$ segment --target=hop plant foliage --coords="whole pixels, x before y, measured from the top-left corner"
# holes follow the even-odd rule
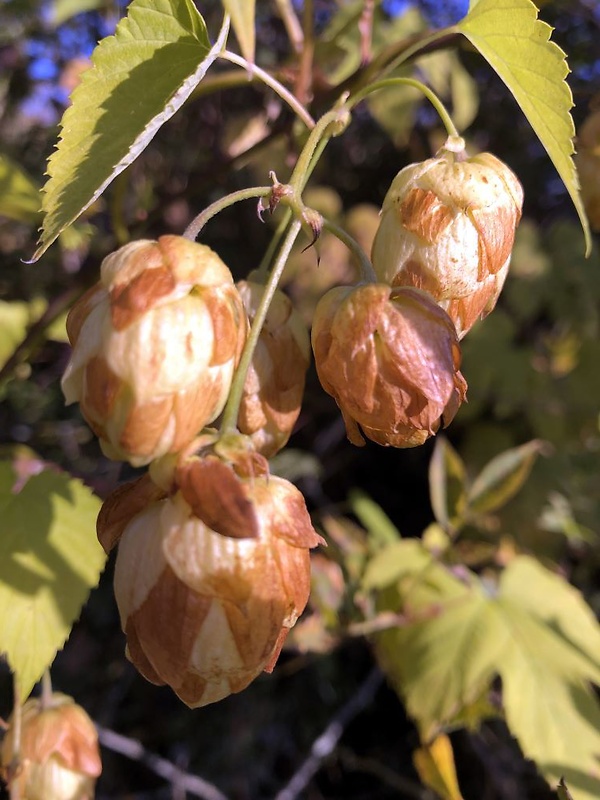
[[[422,783],[449,800],[462,797],[448,732],[502,715],[521,749],[551,785],[582,800],[599,796],[600,710],[593,686],[600,685],[600,627],[581,593],[568,582],[564,564],[582,565],[581,553],[542,538],[541,531],[597,546],[591,524],[580,524],[599,447],[595,384],[580,386],[598,351],[594,284],[573,254],[572,227],[548,232],[552,253],[544,255],[522,214],[523,190],[519,177],[494,154],[475,152],[476,83],[449,44],[467,41],[487,60],[518,104],[566,186],[591,246],[584,204],[594,212],[594,190],[578,191],[566,58],[530,0],[474,0],[470,3],[342,3],[336,11],[280,0],[270,5],[222,0],[219,20],[187,0],[133,0],[115,32],[98,43],[65,112],[43,191],[39,248],[41,284],[58,292],[52,303],[28,297],[0,303],[2,398],[30,422],[6,427],[24,439],[47,407],[47,359],[66,365],[61,386],[67,403],[77,403],[90,433],[72,412],[52,451],[73,474],[84,473],[93,489],[25,448],[11,448],[0,462],[0,506],[6,533],[0,537],[0,647],[18,680],[17,707],[62,647],[109,554],[116,548],[113,588],[128,659],[150,683],[167,685],[192,709],[235,695],[274,667],[286,644],[326,656],[351,637],[366,634],[378,662],[414,723],[413,762]],[[366,464],[399,464],[380,478],[382,495],[398,495],[404,527],[430,512],[415,506],[410,487],[428,439],[436,437],[429,472],[431,521],[418,537],[402,538],[393,520],[359,488],[349,498],[355,520],[339,517],[317,470],[348,457],[316,379],[336,403],[351,444],[362,446]],[[56,770],[53,750],[29,757],[52,738],[34,728],[19,753],[18,706],[3,751],[4,776],[13,782],[19,760],[39,763],[31,773],[45,793],[63,797],[51,780],[83,777],[77,796],[91,797],[98,772],[93,725],[75,709],[75,728],[89,744],[87,769]],[[382,181],[363,186],[360,166],[381,158],[389,187],[381,210],[367,205],[344,217],[335,193],[325,187],[323,208],[313,208],[307,188],[334,137],[347,191],[379,192]],[[0,249],[40,220],[36,180],[9,154],[0,154],[1,210],[14,227],[0,230]],[[278,226],[219,223],[229,239],[214,250],[194,241],[209,221],[236,203],[252,199]],[[39,41],[32,41],[26,55],[30,79],[51,89],[63,75]],[[363,103],[414,162],[401,169],[400,155],[365,140]],[[240,124],[224,90],[248,92],[265,110]],[[287,263],[311,257],[316,247],[319,274],[298,268],[288,297],[281,292]],[[593,173],[593,130],[582,126],[582,177]],[[270,50],[263,12],[287,44]],[[501,446],[487,447],[497,433],[484,414],[502,417]],[[24,723],[45,713],[32,698],[22,708]],[[312,452],[298,454],[286,445],[296,430]],[[64,233],[84,213],[89,236]],[[418,114],[429,149],[409,135]],[[557,285],[549,263],[570,264]],[[316,378],[308,371],[311,354],[305,322],[310,323]],[[438,431],[460,432],[456,448]],[[519,503],[530,506],[527,516],[509,516]],[[61,348],[65,316],[71,356]],[[422,95],[431,103],[430,116],[418,111]],[[191,220],[200,195],[210,204]],[[561,400],[579,395],[578,413]],[[241,185],[259,171],[261,186]],[[253,273],[233,281],[250,260]],[[212,69],[217,60],[229,61],[228,71]],[[56,6],[55,23],[70,12]]]

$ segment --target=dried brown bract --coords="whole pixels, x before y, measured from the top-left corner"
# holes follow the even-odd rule
[[[102,770],[95,726],[85,711],[68,696],[55,692],[45,707],[40,698],[31,698],[22,706],[20,753],[20,764],[13,779],[18,783],[19,797],[23,800],[93,800],[95,783]],[[9,720],[9,730],[2,743],[1,758],[5,777],[11,762],[14,745],[12,720]]]
[[[323,387],[336,401],[342,412],[350,441],[358,445],[364,444],[363,435],[381,444],[399,447],[412,447],[420,444],[453,418],[466,393],[466,383],[459,370],[461,358],[457,335],[451,320],[429,295],[414,288],[392,288],[382,283],[333,289],[324,296],[317,308],[312,333],[312,341],[318,375]]]
[[[170,493],[158,490],[154,500],[144,502],[151,492],[146,483],[134,482],[107,499],[98,520],[98,537],[107,550],[119,541],[114,587],[124,632],[127,637],[127,655],[143,675],[154,684],[168,684],[187,705],[197,708],[244,689],[262,670],[272,671],[286,636],[307,604],[310,586],[310,549],[322,541],[313,528],[302,495],[289,481],[269,475],[266,459],[253,452],[229,464],[214,455],[183,457],[173,470]]]
[[[237,425],[241,432],[250,436],[256,450],[268,457],[274,456],[287,443],[300,412],[305,383],[305,379],[310,359],[310,340],[305,324],[285,294],[277,290],[271,303],[246,377]],[[237,286],[250,322],[252,323],[264,291],[264,285],[242,280]]]

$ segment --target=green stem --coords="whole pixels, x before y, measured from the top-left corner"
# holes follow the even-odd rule
[[[262,80],[265,84],[274,90],[290,107],[309,129],[314,129],[315,125],[315,121],[301,103],[277,80],[264,70],[240,56],[225,49],[220,55],[220,57],[246,69],[250,75],[255,76]]]
[[[312,132],[300,156],[290,180],[297,206],[301,205],[300,195],[304,189],[331,137],[344,129],[347,123],[348,116],[346,108],[341,106],[319,120]],[[293,213],[289,203],[285,213],[257,270],[257,278],[265,277],[269,268],[273,255],[285,233]],[[334,128],[329,134],[327,129],[330,125]]]
[[[51,678],[49,669],[46,669],[43,674],[42,679],[41,705],[41,709],[44,710],[51,706],[52,702],[52,694],[53,694]]]
[[[290,42],[293,48],[296,53],[301,53],[304,40],[304,33],[295,11],[290,0],[275,0],[275,4],[286,29]]]
[[[359,265],[361,276],[363,281],[369,283],[377,283],[377,277],[373,269],[371,262],[364,251],[355,239],[351,236],[341,227],[323,217],[323,227],[329,231],[344,243],[356,259]]]
[[[365,68],[356,73],[336,88],[338,92],[345,88],[354,91],[367,86],[375,80],[380,78],[415,56],[432,45],[455,37],[460,31],[455,27],[435,31],[430,34],[416,39],[412,44],[405,46],[403,42],[393,44],[386,48]]]
[[[329,111],[320,118],[311,132],[294,168],[289,182],[295,193],[300,194],[310,174],[314,168],[313,156],[323,141],[325,143],[333,136],[338,135],[346,128],[350,118],[349,112],[345,105],[340,104],[340,106]]]
[[[239,412],[246,376],[271,302],[294,243],[301,229],[301,223],[298,219],[293,221],[286,235],[266,285],[241,357],[240,362],[233,379],[232,385],[224,412],[220,429],[222,435],[236,430]]]
[[[265,283],[271,262],[278,247],[284,235],[292,217],[292,212],[290,208],[286,208],[284,215],[280,222],[260,263],[255,273],[256,281]]]
[[[418,90],[431,102],[441,119],[446,129],[449,136],[456,137],[460,136],[453,122],[449,113],[440,99],[434,91],[421,82],[412,78],[396,77],[381,80],[366,87],[350,98],[347,105],[351,108],[364,99],[373,92],[387,88],[401,85],[413,87]]]
[[[224,196],[210,205],[194,218],[184,231],[183,236],[193,241],[195,240],[202,229],[209,220],[224,209],[238,202],[248,199],[264,197],[268,196],[272,192],[273,186],[267,186],[265,187],[252,187],[234,192]]]

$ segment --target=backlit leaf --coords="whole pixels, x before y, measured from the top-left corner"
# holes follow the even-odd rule
[[[559,784],[556,791],[558,796],[559,800],[574,800],[568,789],[563,777],[561,777]]]
[[[542,448],[542,443],[536,439],[522,446],[505,451],[491,460],[482,470],[473,483],[468,493],[467,502],[470,511],[477,514],[486,513],[497,510],[512,498],[522,487],[530,473],[534,463]]]
[[[95,520],[101,503],[81,482],[55,470],[45,468],[44,462],[32,460],[18,465],[7,461],[0,461],[0,516],[2,520],[2,534],[0,538],[0,653],[6,654],[11,669],[18,674],[21,695],[24,700],[64,643],[91,589],[96,586],[105,563],[105,555],[95,537]]]
[[[455,27],[477,48],[510,90],[554,164],[572,199],[583,227],[587,252],[591,251],[591,234],[579,190],[579,184],[573,159],[575,130],[570,110],[573,105],[572,93],[565,79],[569,71],[563,50],[550,39],[551,27],[537,18],[538,10],[531,0],[479,0]]]
[[[370,544],[380,547],[396,542],[402,536],[398,530],[380,506],[364,493],[355,489],[350,492],[349,500],[352,510],[368,533]]]
[[[63,230],[91,205],[117,175],[133,162],[146,147],[163,124],[180,108],[222,49],[227,32],[225,24],[216,44],[211,50],[204,21],[191,0],[133,0],[128,9],[128,16],[118,24],[115,35],[102,40],[92,55],[92,67],[83,73],[81,82],[72,94],[72,103],[63,116],[59,142],[48,163],[49,178],[44,189],[42,205],[45,214],[39,247],[32,259],[38,259]]]
[[[255,44],[255,0],[222,0],[226,11],[231,16],[231,23],[240,46],[240,48],[245,59],[252,63],[254,62]]]
[[[438,436],[430,463],[429,472],[429,486],[432,507],[437,521],[446,531],[453,530],[460,520],[464,511],[466,494],[465,485],[466,470],[461,458],[444,437]]]
[[[423,784],[434,790],[443,800],[462,800],[462,796],[459,788],[457,779],[452,746],[450,740],[446,734],[440,734],[429,744],[424,744],[413,753],[413,762]]]
[[[41,201],[38,187],[19,165],[4,155],[0,154],[0,215],[16,221],[35,224],[39,218]]]
[[[588,605],[579,591],[558,574],[553,573],[532,557],[523,555],[513,560],[503,573],[501,583],[503,593],[531,613],[539,618],[591,660],[590,677],[600,683],[600,626],[593,611]]]

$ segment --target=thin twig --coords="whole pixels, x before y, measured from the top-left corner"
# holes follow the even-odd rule
[[[341,738],[347,725],[362,711],[370,704],[383,680],[382,674],[378,668],[374,668],[357,691],[340,710],[317,739],[313,743],[309,755],[296,772],[288,783],[276,796],[275,800],[295,800],[306,787],[319,769],[323,761],[333,752]]]
[[[291,0],[275,0],[278,12],[283,22],[287,32],[288,37],[293,48],[296,53],[300,53],[303,47],[304,35],[300,23],[292,5]]]
[[[221,52],[220,57],[230,62],[247,69],[250,75],[258,77],[261,81],[272,89],[283,99],[310,130],[314,128],[316,122],[304,107],[282,84],[271,75],[257,65],[247,61],[235,53],[225,50]]]
[[[375,759],[371,758],[361,758],[351,751],[341,747],[338,751],[338,755],[343,766],[350,770],[371,774],[382,783],[399,792],[405,797],[410,797],[416,800],[430,800],[433,796],[431,792],[423,788],[417,783],[406,778]]]
[[[305,105],[309,103],[312,97],[313,61],[315,48],[314,27],[314,17],[313,0],[304,0],[303,17],[303,35],[304,39],[300,59],[299,70],[295,88],[295,94],[301,104]]]
[[[174,763],[146,750],[141,743],[137,740],[126,737],[102,726],[96,725],[100,743],[105,747],[145,766],[157,775],[178,788],[204,800],[229,800],[216,786],[195,775],[190,774],[182,770]]]

